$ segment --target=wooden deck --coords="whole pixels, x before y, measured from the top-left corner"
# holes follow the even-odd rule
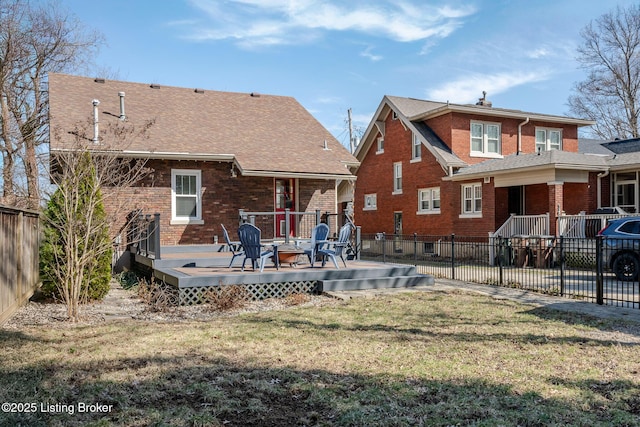
[[[337,269],[329,262],[323,267],[317,262],[312,268],[303,254],[299,258],[299,263],[295,266],[283,263],[278,270],[273,263],[268,262],[263,272],[251,269],[249,261],[244,271],[240,268],[245,257],[237,257],[232,267],[228,267],[232,253],[222,251],[220,246],[212,245],[192,246],[162,247],[162,259],[156,260],[136,255],[135,262],[151,269],[155,278],[176,287],[187,295],[194,295],[197,289],[223,285],[238,285],[253,286],[264,285],[272,289],[300,289],[318,292],[337,290],[347,290],[408,287],[435,283],[433,276],[418,273],[415,266],[384,264],[369,261],[349,260],[345,269],[340,261]]]

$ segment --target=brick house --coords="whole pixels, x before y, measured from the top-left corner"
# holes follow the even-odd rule
[[[110,122],[124,121],[135,125],[154,120],[146,138],[134,139],[122,152],[122,157],[148,159],[147,165],[153,172],[131,190],[134,196],[127,211],[141,210],[148,214],[161,213],[161,245],[212,244],[216,235],[222,240],[220,224],[225,224],[233,237],[237,231],[239,210],[273,212],[288,208],[293,211],[312,212],[316,210],[336,212],[338,183],[356,180],[347,167],[356,165],[357,161],[307,110],[292,97],[213,91],[82,77],[51,73],[49,79],[51,155],[70,146],[72,129],[80,122],[93,121],[98,131],[102,132]],[[105,196],[106,209],[112,211],[118,201]],[[264,234],[278,237],[280,229],[275,226]],[[99,149],[101,132],[95,142],[87,144],[92,149]],[[53,132],[63,137],[54,139]]]
[[[549,214],[551,233],[555,233],[556,217],[562,213],[593,212],[597,207],[610,205],[608,172],[612,161],[610,157],[578,153],[578,127],[592,125],[591,121],[566,117],[495,108],[483,97],[476,105],[461,105],[385,95],[354,154],[361,164],[354,170],[358,178],[354,196],[355,219],[365,233],[411,234],[483,236],[495,231],[513,214],[522,215]]]

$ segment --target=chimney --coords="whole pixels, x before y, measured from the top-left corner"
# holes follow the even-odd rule
[[[92,100],[93,108],[94,130],[94,134],[93,141],[95,144],[99,143],[99,121],[98,110],[98,106],[101,102],[97,99]]]
[[[486,97],[487,92],[485,91],[483,91],[483,97],[481,98],[479,98],[479,100],[476,104],[476,105],[481,106],[492,107],[492,102],[487,100]]]
[[[120,100],[120,114],[119,119],[123,121],[126,120],[125,109],[124,96],[125,98],[125,92],[120,92],[118,93]]]

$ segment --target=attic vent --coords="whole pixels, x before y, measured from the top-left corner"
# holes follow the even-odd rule
[[[155,89],[160,89],[160,85],[158,84],[152,84],[151,83],[150,88]]]
[[[95,77],[94,82],[99,83],[105,83],[105,79],[103,78],[96,78]]]
[[[202,94],[204,93],[204,89],[197,88],[193,91],[196,93]]]
[[[252,97],[259,97],[261,96],[260,93],[254,92],[253,92],[249,95]]]

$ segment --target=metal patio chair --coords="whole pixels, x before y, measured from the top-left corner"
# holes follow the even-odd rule
[[[274,257],[274,262],[278,270],[278,264],[275,258],[278,255],[272,250],[262,250],[266,247],[261,244],[261,232],[259,228],[249,223],[243,223],[238,229],[238,235],[244,251],[245,257],[242,266],[242,271],[244,271],[245,264],[248,259],[252,261],[253,270],[255,270],[256,265],[259,261],[260,271],[261,273],[264,268],[264,263],[267,258]]]

